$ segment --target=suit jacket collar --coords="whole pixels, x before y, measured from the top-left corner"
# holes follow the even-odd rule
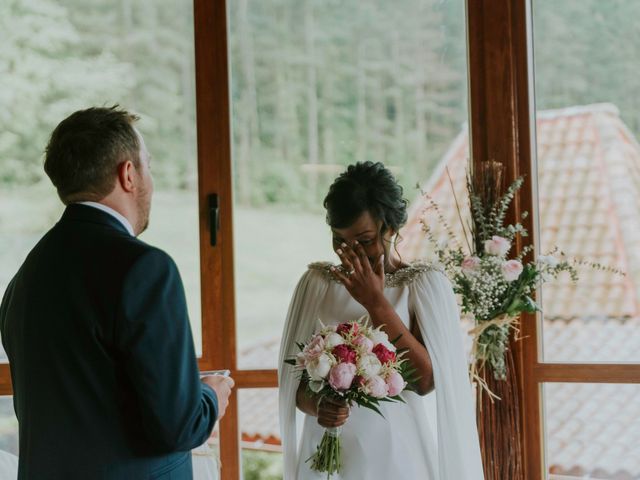
[[[72,204],[67,206],[61,218],[61,222],[73,221],[91,223],[104,225],[115,229],[127,235],[131,235],[126,228],[118,219],[106,212],[90,206],[78,204]]]

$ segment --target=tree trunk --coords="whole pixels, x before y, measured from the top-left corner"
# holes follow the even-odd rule
[[[317,82],[315,38],[315,27],[311,0],[305,1],[305,41],[307,61],[307,141],[308,163],[312,165],[317,165],[319,156],[318,113]],[[310,189],[313,200],[316,196],[317,184],[316,171],[312,169],[310,176]]]
[[[367,121],[366,116],[367,112],[366,103],[366,75],[365,68],[366,62],[365,58],[366,50],[363,42],[358,47],[357,72],[357,109],[356,116],[357,139],[356,160],[360,162],[365,160],[367,153]]]
[[[239,43],[241,60],[242,76],[244,81],[242,93],[239,118],[242,125],[240,131],[240,145],[237,158],[238,182],[238,199],[244,205],[251,204],[252,159],[256,152],[259,139],[257,97],[255,70],[255,64],[252,34],[249,22],[247,8],[247,0],[238,0],[238,11]]]

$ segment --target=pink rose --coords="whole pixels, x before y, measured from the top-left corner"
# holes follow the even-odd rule
[[[350,388],[355,377],[356,373],[356,366],[351,363],[339,363],[330,370],[329,377],[329,383],[332,388],[336,390],[346,390]]]
[[[382,364],[385,364],[396,360],[396,354],[390,350],[383,344],[379,344],[374,347],[372,351],[377,357]]]
[[[385,398],[388,394],[388,387],[385,381],[379,376],[373,376],[367,380],[363,388],[364,392],[369,395],[375,398]]]
[[[396,371],[392,371],[386,378],[386,382],[388,389],[388,395],[393,397],[399,394],[403,391],[407,384],[400,373]]]
[[[521,262],[517,260],[510,260],[502,264],[502,272],[505,279],[510,282],[514,281],[518,279],[523,270],[523,266]]]
[[[333,354],[339,362],[350,363],[355,365],[357,356],[355,352],[352,347],[347,345],[343,344],[335,347],[332,351]]]
[[[305,364],[318,358],[324,351],[325,347],[325,343],[324,338],[320,335],[315,335],[312,339],[304,348],[302,352],[305,360]]]
[[[486,240],[484,244],[485,252],[492,255],[503,257],[507,254],[511,247],[511,243],[506,239],[502,237],[498,236],[493,236],[490,240]]]
[[[358,335],[352,342],[354,345],[362,347],[365,352],[367,353],[371,353],[373,349],[374,345],[373,341],[367,337],[363,335]]]
[[[478,269],[480,265],[481,261],[477,256],[471,256],[465,258],[461,265],[462,272],[467,275],[470,274],[475,273]]]
[[[350,334],[356,335],[358,333],[359,329],[358,324],[354,322],[351,322],[347,323],[343,323],[337,326],[336,332],[344,337],[346,337]]]

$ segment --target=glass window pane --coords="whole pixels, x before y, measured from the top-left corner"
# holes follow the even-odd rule
[[[625,270],[626,276],[587,267],[580,268],[580,281],[574,284],[567,276],[546,284],[542,294],[544,359],[548,361],[640,361],[640,146],[637,141],[640,129],[639,77],[633,73],[640,60],[640,38],[637,34],[637,18],[640,13],[640,4],[634,0],[615,0],[604,2],[593,0],[533,0],[533,12],[537,125],[537,165],[541,252],[546,253],[557,247],[571,257]]]
[[[0,397],[0,450],[3,451],[18,455],[19,442],[18,435],[18,422],[15,413],[13,403],[13,397],[8,396]]]
[[[28,252],[61,215],[62,207],[42,168],[42,153],[52,129],[71,112],[85,107],[117,104],[142,116],[138,125],[153,156],[152,166],[156,187],[150,229],[141,238],[168,251],[175,259],[182,273],[188,297],[196,346],[200,353],[200,287],[196,184],[197,173],[194,71],[193,2],[189,0],[164,0],[149,2],[138,0],[72,0],[65,2],[44,0],[37,3],[20,3],[1,9],[0,27],[3,32],[3,44],[0,54],[0,92],[0,284],[0,296]]]
[[[238,391],[239,413],[241,439],[242,479],[247,480],[281,480],[283,475],[283,465],[279,425],[278,402],[278,391],[275,387],[267,389],[242,389]]]
[[[640,397],[640,385],[554,383],[544,385],[544,396],[546,443],[547,454],[546,461],[549,475],[566,475],[573,478],[614,479],[640,479]]]
[[[232,110],[237,320],[240,368],[276,368],[277,347],[258,364],[246,350],[278,344],[292,291],[308,263],[315,261],[336,261],[332,251],[330,233],[325,223],[322,201],[332,180],[351,163],[367,160],[382,161],[396,173],[410,201],[417,196],[415,184],[425,182],[460,133],[467,118],[466,50],[463,0],[411,0],[396,2],[266,0],[262,1],[237,0],[228,3]]]
[[[193,477],[195,480],[214,479],[218,479],[220,475],[220,445],[219,422],[217,422],[209,439],[202,445],[192,450]]]

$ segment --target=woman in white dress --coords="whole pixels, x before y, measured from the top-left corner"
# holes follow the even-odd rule
[[[280,416],[284,455],[284,480],[325,479],[326,475],[311,470],[308,460],[314,453],[326,428],[341,426],[342,474],[331,477],[336,480],[372,480],[392,478],[396,480],[482,480],[483,476],[471,393],[459,324],[458,310],[450,284],[442,273],[428,264],[403,264],[393,247],[395,235],[407,220],[406,201],[402,195],[402,189],[388,170],[380,163],[365,162],[352,165],[334,181],[324,202],[333,237],[333,247],[341,262],[337,267],[327,263],[312,264],[300,280],[293,297],[285,326],[280,353]],[[386,403],[381,404],[382,417],[367,409],[338,404],[311,394],[292,367],[283,362],[298,352],[295,342],[305,342],[320,326],[319,322],[330,325],[358,319],[366,314],[375,328],[381,325],[391,339],[399,338],[396,347],[409,349],[407,357],[420,376],[416,391],[401,394],[406,403]],[[423,396],[435,390],[437,409],[437,440],[428,421]]]

